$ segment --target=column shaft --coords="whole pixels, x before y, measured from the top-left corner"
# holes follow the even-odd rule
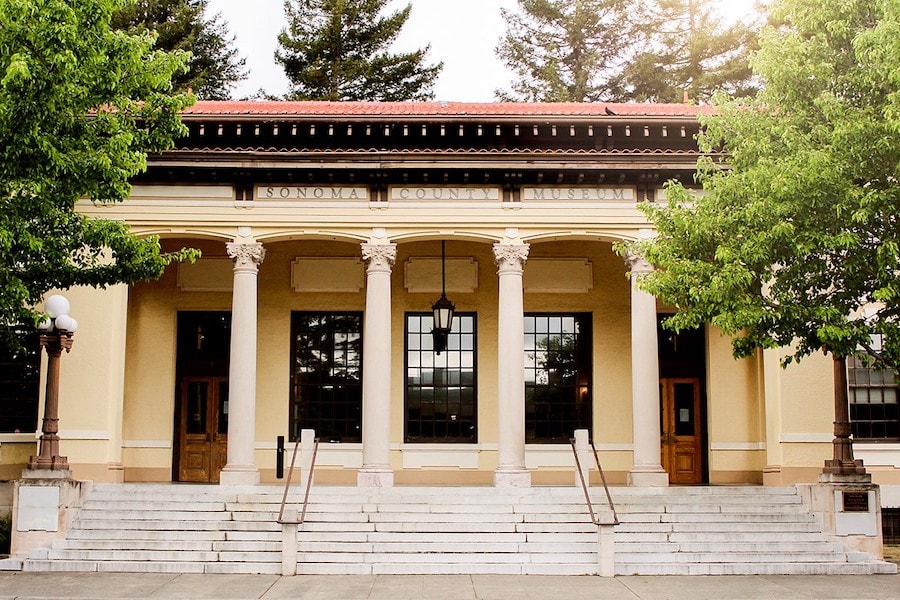
[[[396,258],[396,245],[363,243],[362,255],[367,264],[366,279],[366,299],[363,340],[362,425],[363,460],[357,479],[358,486],[375,487],[388,487],[393,485],[393,473],[390,466],[391,367],[391,268]]]
[[[498,268],[499,286],[498,335],[498,391],[497,395],[498,409],[498,465],[494,478],[494,486],[513,487],[528,487],[532,480],[525,464],[525,405],[523,271],[529,248],[528,244],[495,244],[493,248]]]
[[[228,255],[234,260],[234,276],[231,331],[228,400],[229,404],[227,462],[220,475],[220,485],[255,485],[259,483],[259,472],[255,464],[255,424],[256,404],[258,268],[264,257],[265,251],[261,243],[228,243],[227,248]]]
[[[633,424],[634,464],[628,475],[628,484],[635,486],[668,486],[668,475],[663,469],[661,463],[659,371],[656,300],[653,296],[639,289],[635,277],[640,273],[649,271],[652,267],[640,257],[630,257],[632,274],[631,289],[632,310],[631,315]]]

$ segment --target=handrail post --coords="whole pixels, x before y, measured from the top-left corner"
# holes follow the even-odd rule
[[[311,429],[302,429],[300,435],[300,484],[306,486],[310,479],[310,472],[312,469],[314,448],[315,444],[315,431]]]
[[[598,574],[603,577],[615,577],[614,526],[619,523],[610,492],[593,441],[589,440],[588,431],[583,429],[575,431],[575,436],[570,440],[576,467],[576,487],[580,482],[592,522],[598,527],[597,564]],[[592,451],[603,485],[611,514],[611,520],[606,518],[598,519],[595,513],[588,489],[590,463],[582,460],[583,455],[588,452],[588,448]]]
[[[575,473],[575,478],[574,485],[579,485],[582,480],[589,488],[590,482],[590,477],[589,473],[592,461],[589,461],[589,440],[587,429],[579,429],[574,431],[574,452],[576,453],[577,463],[579,467],[579,473]]]
[[[615,577],[614,525],[610,524],[600,524],[598,527],[599,544],[598,561],[598,574],[602,577]]]
[[[295,443],[287,476],[277,521],[282,527],[282,575],[291,576],[296,575],[298,555],[298,533],[299,527],[305,520],[312,483],[319,441],[313,430],[303,429],[300,437]],[[293,509],[286,510],[286,505],[299,448],[301,456],[301,482],[305,488],[303,493],[302,508],[299,514],[297,510]]]
[[[315,437],[314,430],[306,429],[301,431],[301,436],[295,443],[290,465],[287,475],[282,499],[279,510],[277,522],[281,524],[292,523],[299,525],[304,522],[314,475],[315,464],[319,443],[319,439]],[[285,509],[296,461],[298,451],[301,447],[301,483],[304,487],[301,513],[297,518],[296,511],[292,511],[289,519]]]
[[[298,519],[296,510],[288,510],[284,512],[284,522],[282,522],[282,576],[292,576],[296,575],[297,568],[298,548]]]

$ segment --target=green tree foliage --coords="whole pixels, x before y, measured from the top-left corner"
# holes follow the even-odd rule
[[[245,60],[238,55],[234,39],[219,13],[207,19],[205,14],[209,0],[138,0],[114,12],[112,20],[112,27],[134,33],[150,31],[157,35],[155,48],[165,51],[179,50],[191,53],[187,71],[176,74],[174,80],[177,91],[191,90],[202,100],[229,100],[232,88],[246,77]]]
[[[410,15],[411,5],[385,16],[380,15],[389,0],[284,0],[287,26],[278,36],[280,48],[274,56],[284,68],[293,88],[287,97],[295,100],[364,101],[386,101],[427,100],[433,98],[433,84],[442,67],[442,63],[430,66],[425,63],[430,46],[413,52],[392,54],[388,50]]]
[[[758,24],[747,22],[726,23],[729,15],[723,14],[721,2],[712,0],[652,0],[643,4],[633,48],[639,49],[612,81],[616,99],[659,102],[682,102],[685,95],[692,101],[708,102],[715,91],[724,91],[734,96],[750,96],[758,90],[750,65],[750,54],[755,50]]]
[[[619,67],[630,34],[629,11],[635,4],[634,0],[518,0],[518,11],[501,10],[508,30],[496,49],[497,56],[516,74],[510,90],[496,90],[497,97],[504,101],[549,102],[584,102],[609,99],[609,80]]]
[[[698,171],[707,195],[692,198],[679,184],[668,187],[669,205],[645,205],[644,210],[658,231],[658,238],[630,246],[660,268],[639,281],[641,286],[679,310],[666,324],[677,330],[710,322],[733,336],[736,356],[748,356],[758,348],[791,346],[789,362],[823,349],[840,359],[863,347],[879,366],[900,367],[900,98],[900,3],[895,0],[781,0],[773,7],[774,25],[764,28],[754,66],[765,85],[757,98],[744,103],[718,102],[718,113],[705,119],[700,149],[711,154]],[[882,347],[870,340],[875,333],[883,336]]]
[[[0,262],[0,323],[30,323],[37,317],[31,309],[49,288],[67,288],[74,285],[102,286],[158,277],[170,260],[191,254],[161,255],[157,239],[136,239],[121,222],[87,219],[73,210],[81,197],[104,203],[120,201],[130,193],[129,178],[146,168],[146,154],[171,147],[175,137],[185,133],[178,113],[194,100],[190,95],[172,93],[171,76],[184,68],[187,58],[184,54],[155,51],[151,35],[135,36],[110,28],[111,13],[123,6],[123,0],[0,0]]]

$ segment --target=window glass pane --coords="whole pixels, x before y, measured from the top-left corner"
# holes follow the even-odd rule
[[[333,442],[361,442],[361,405],[362,313],[328,313],[292,312],[292,358],[290,428],[292,440],[297,438],[301,429],[314,429],[321,439]]]
[[[187,434],[200,435],[208,434],[207,425],[208,395],[208,382],[204,381],[188,382],[187,399],[188,404],[187,411],[187,417],[186,430]]]
[[[0,334],[0,433],[34,433],[38,428],[38,402],[40,383],[40,366],[41,358],[37,332],[29,327],[9,327]]]
[[[571,314],[529,314],[525,316],[524,329],[535,334],[526,333],[525,340],[526,351],[524,359],[526,390],[526,443],[567,443],[577,428],[591,429],[591,314]]]
[[[475,354],[475,315],[457,313],[454,317],[451,331],[448,337],[447,349],[439,354],[433,353],[432,319],[430,315],[406,314],[406,366],[408,374],[405,393],[405,438],[407,442],[440,443],[472,443],[477,442],[475,376],[474,370]],[[418,322],[420,326],[416,329],[413,324]]]

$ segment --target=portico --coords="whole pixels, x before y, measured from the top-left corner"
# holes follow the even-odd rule
[[[180,382],[209,376],[217,395],[175,396],[173,430],[157,417],[150,433],[137,430],[163,398],[148,388],[144,369],[128,367],[124,433],[126,480],[165,480],[167,444],[173,479],[185,472],[181,438],[187,429],[208,430],[210,457],[227,445],[225,463],[195,473],[228,486],[272,480],[274,438],[311,426],[324,438],[319,474],[324,480],[368,486],[451,482],[519,486],[568,480],[571,430],[589,428],[613,478],[634,485],[668,485],[660,457],[660,407],[656,301],[629,284],[628,275],[648,268],[640,259],[622,261],[612,245],[647,234],[636,202],[656,199],[666,178],[690,178],[697,159],[691,136],[697,127],[695,106],[658,114],[645,107],[624,108],[614,117],[585,104],[538,118],[507,105],[384,107],[384,114],[371,115],[355,104],[200,103],[184,115],[191,134],[174,150],[152,160],[150,171],[136,181],[132,200],[114,208],[84,206],[85,212],[122,217],[140,234],[159,234],[167,247],[196,246],[205,254],[195,265],[174,266],[160,281],[134,287],[129,302],[130,362],[158,359],[143,333],[178,315],[178,352],[154,375],[188,391]],[[445,354],[430,348],[428,311],[439,291],[439,243],[447,243],[447,287],[457,305],[458,320]],[[203,341],[228,335],[224,367],[211,368]]]

